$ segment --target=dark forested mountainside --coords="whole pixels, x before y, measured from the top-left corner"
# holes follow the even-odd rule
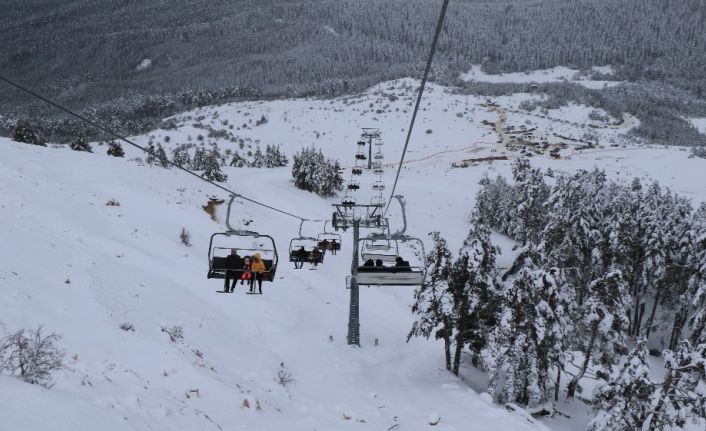
[[[127,118],[143,116],[143,105],[164,103],[145,97],[176,94],[178,101],[170,109],[240,96],[253,97],[350,92],[383,80],[418,74],[427,52],[440,2],[428,0],[178,0],[151,2],[128,0],[70,0],[59,2],[44,0],[6,0],[0,19],[0,40],[4,41],[0,62],[1,73],[32,86],[77,108],[88,107]],[[701,27],[706,19],[705,0],[451,0],[435,63],[437,80],[452,77],[474,63],[481,63],[487,71],[518,71],[565,65],[582,68],[606,64],[615,66],[621,79],[666,81],[702,97],[706,90],[706,34]],[[25,96],[5,88],[0,93],[0,114],[15,116],[40,112]],[[120,97],[119,107],[104,104]]]

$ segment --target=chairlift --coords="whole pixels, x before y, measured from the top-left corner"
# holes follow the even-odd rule
[[[367,142],[362,140],[361,140],[356,143],[360,146],[364,146],[367,145]]]
[[[365,262],[369,260],[375,261],[380,260],[384,262],[394,262],[399,254],[399,250],[397,242],[389,239],[386,235],[382,234],[377,235],[373,235],[362,239],[361,250],[361,261]]]
[[[298,236],[291,239],[289,245],[289,262],[295,262],[299,259],[298,253],[302,247],[307,252],[306,257],[306,261],[310,263],[315,263],[314,251],[319,245],[319,241],[317,237],[305,236],[302,233],[302,228],[304,221],[303,219],[300,223]],[[318,259],[315,260],[319,263],[323,263],[323,253],[320,253]]]
[[[349,183],[347,187],[349,191],[350,190],[358,190],[360,189],[360,185],[356,182],[351,182],[353,183]]]
[[[380,181],[376,181],[372,186],[373,190],[379,191],[383,191],[385,188],[385,187],[384,183]]]
[[[352,208],[356,206],[356,202],[354,198],[348,195],[346,195],[342,198],[341,205],[345,208]]]
[[[413,242],[420,245],[423,257],[425,255],[424,244],[420,239],[404,235],[395,235],[391,236],[383,234],[364,238],[358,241],[363,241],[363,247],[360,253],[364,263],[358,267],[356,280],[359,285],[390,286],[421,286],[425,280],[426,268],[423,263],[422,266],[400,265],[396,262],[401,258],[399,251],[399,242]],[[372,266],[368,265],[371,260],[376,263]],[[370,249],[379,245],[380,250]],[[395,265],[385,265],[391,262],[395,262]],[[371,242],[366,247],[366,241]],[[379,255],[377,259],[372,258]]]
[[[356,154],[356,159],[359,160],[367,160],[367,156],[364,154]]]
[[[379,151],[374,154],[374,159],[376,160],[380,160],[384,159],[383,153],[380,151]]]
[[[230,225],[230,214],[235,195],[231,195],[228,205],[226,220],[227,231],[215,233],[210,237],[208,258],[209,266],[207,278],[224,279],[227,271],[235,273],[236,278],[246,271],[242,268],[229,267],[227,258],[234,249],[241,258],[253,256],[259,252],[266,269],[262,274],[262,280],[272,282],[275,276],[278,262],[278,255],[275,240],[269,235],[265,235],[254,231],[235,229]]]
[[[342,239],[341,235],[337,233],[328,231],[326,230],[326,226],[328,222],[327,220],[324,224],[323,232],[318,235],[318,244],[320,248],[325,248],[328,250],[334,250],[338,251],[341,249]]]
[[[352,170],[352,174],[355,175],[362,175],[363,171],[361,168],[353,168]]]

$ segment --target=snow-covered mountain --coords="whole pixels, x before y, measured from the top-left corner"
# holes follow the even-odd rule
[[[245,295],[241,285],[234,294],[218,294],[222,283],[206,279],[208,242],[212,233],[224,230],[224,207],[219,207],[215,222],[202,208],[212,196],[227,198],[223,192],[177,170],[146,166],[131,159],[143,155],[126,146],[126,159],[108,157],[103,146],[93,143],[94,154],[33,146],[0,139],[0,238],[0,332],[40,326],[64,335],[59,344],[66,353],[65,368],[56,374],[56,384],[50,390],[0,375],[0,430],[122,430],[126,429],[241,430],[419,430],[429,428],[447,430],[573,429],[571,421],[542,422],[493,404],[474,379],[460,380],[444,370],[442,350],[437,342],[406,338],[413,320],[411,287],[365,288],[361,290],[361,348],[346,345],[349,292],[344,288],[352,251],[350,233],[343,233],[343,250],[336,256],[328,256],[319,270],[296,270],[285,259],[290,238],[298,235],[298,220],[239,201],[233,220],[246,227],[275,237],[281,261],[275,282],[263,285],[264,295]],[[537,96],[523,95],[493,99],[451,94],[433,84],[426,93],[398,190],[408,201],[408,232],[425,239],[429,231],[440,230],[456,250],[465,238],[478,181],[485,175],[509,174],[511,161],[522,151],[533,153],[532,164],[562,172],[601,166],[614,178],[651,177],[698,201],[705,199],[703,159],[689,158],[685,149],[637,147],[621,135],[634,125],[632,118],[607,119],[591,128],[600,143],[614,141],[614,146],[586,146],[581,141],[591,111],[584,107],[545,114],[520,110],[520,102]],[[157,142],[169,149],[189,142],[245,152],[269,144],[278,144],[288,155],[312,143],[350,168],[361,127],[379,127],[382,132],[387,168],[384,176],[390,186],[409,119],[415,81],[403,80],[381,84],[362,94],[333,100],[292,100],[241,103],[204,108],[171,118],[173,127],[133,138],[139,143]],[[242,194],[313,220],[330,217],[333,202],[294,188],[289,168],[263,169],[225,167],[229,186]],[[510,150],[505,144],[516,140],[500,124],[533,130],[531,139],[562,149],[557,160],[544,151]],[[503,251],[501,267],[512,261],[511,241],[499,238]],[[183,327],[183,341],[173,343],[162,328]],[[295,382],[283,386],[276,381],[283,364]],[[303,233],[315,235],[323,230],[323,223],[304,223]],[[192,247],[183,246],[178,236],[183,227],[191,233]],[[392,224],[400,224],[399,212],[393,207]],[[479,161],[484,158],[505,156],[509,160]],[[120,329],[127,322],[135,331]]]

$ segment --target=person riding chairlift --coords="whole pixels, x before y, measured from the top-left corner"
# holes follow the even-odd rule
[[[321,251],[318,247],[315,247],[312,252],[312,257],[311,261],[312,265],[312,268],[316,268],[318,265],[322,260],[323,255]]]
[[[246,256],[243,260],[243,264],[242,269],[243,267],[244,271],[240,278],[241,282],[241,286],[246,281],[248,281],[249,286],[250,284],[253,276],[251,270],[251,268],[252,264],[250,256]]]
[[[304,246],[301,246],[298,250],[294,251],[295,265],[295,269],[300,269],[303,267],[303,263],[307,260],[308,256],[308,252],[305,250]]]
[[[395,259],[395,267],[397,270],[406,271],[411,271],[410,263],[399,256]]]
[[[261,258],[260,252],[256,252],[252,258],[251,268],[250,291],[251,293],[255,293],[255,280],[258,284],[258,290],[261,295],[262,293],[263,272],[267,270],[266,269],[265,265]]]
[[[226,257],[225,261],[225,265],[226,269],[225,274],[224,288],[223,291],[227,293],[232,293],[234,289],[237,282],[237,271],[235,270],[240,270],[243,266],[243,260],[237,253],[237,249],[231,249],[231,253]]]

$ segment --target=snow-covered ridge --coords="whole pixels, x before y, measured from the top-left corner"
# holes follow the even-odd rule
[[[573,69],[563,66],[559,66],[549,69],[538,70],[527,72],[521,72],[494,74],[488,74],[483,72],[480,65],[473,65],[469,71],[460,75],[461,80],[495,83],[533,83],[540,84],[544,83],[571,82],[581,85],[587,88],[596,89],[618,85],[621,81],[592,80],[587,77],[578,70]],[[613,70],[611,66],[600,66],[592,68],[597,72],[607,75],[613,74]]]

